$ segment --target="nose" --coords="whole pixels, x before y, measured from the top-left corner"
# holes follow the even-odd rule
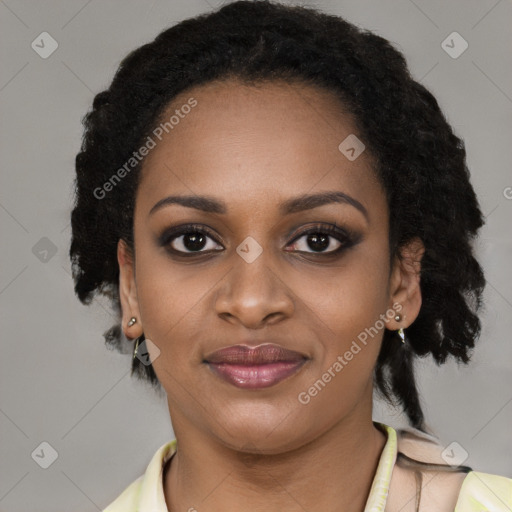
[[[258,329],[291,317],[294,310],[294,303],[292,290],[284,281],[278,270],[274,269],[268,253],[264,250],[257,259],[249,263],[237,254],[234,257],[234,264],[232,269],[222,281],[220,287],[215,296],[215,308],[218,315],[225,320],[234,323],[239,323],[249,329]]]

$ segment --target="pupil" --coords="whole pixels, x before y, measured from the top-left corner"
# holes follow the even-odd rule
[[[193,234],[188,234],[184,236],[184,240],[183,242],[186,248],[191,251],[198,250],[202,249],[204,247],[205,239],[204,235],[200,233],[191,233]],[[187,242],[190,241],[190,243]]]
[[[329,244],[328,236],[316,234],[311,234],[309,235],[308,236],[308,242],[313,250],[322,250],[327,248]],[[319,239],[322,239],[322,242],[318,242]]]

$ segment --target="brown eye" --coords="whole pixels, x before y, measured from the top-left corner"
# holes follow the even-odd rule
[[[184,255],[188,255],[204,253],[223,249],[222,245],[221,249],[215,248],[219,246],[210,231],[196,225],[185,225],[170,229],[163,234],[160,238],[159,245],[168,247],[172,252]]]
[[[309,252],[312,254],[328,254],[330,255],[338,253],[354,244],[353,238],[344,230],[332,225],[319,225],[308,229],[295,238],[293,242],[294,248],[300,252]],[[298,245],[297,240],[306,239]]]

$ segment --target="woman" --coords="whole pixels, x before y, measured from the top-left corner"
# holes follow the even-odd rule
[[[251,510],[438,511],[511,510],[512,480],[464,467],[461,446],[440,446],[425,424],[413,373],[414,358],[430,354],[441,364],[450,355],[466,364],[480,332],[479,308],[485,280],[470,243],[484,222],[466,167],[464,145],[448,125],[433,96],[410,76],[403,56],[384,39],[317,10],[263,1],[239,1],[172,27],[125,58],[109,88],[95,97],[92,111],[86,116],[83,146],[76,160],[76,201],[72,215],[72,258],[76,294],[88,304],[96,291],[110,296],[121,320],[105,334],[107,342],[122,350],[125,337],[133,342],[132,373],[166,393],[175,438],[158,449],[144,474],[129,486],[105,511]],[[399,431],[371,419],[373,387],[386,399],[403,407],[412,427]]]

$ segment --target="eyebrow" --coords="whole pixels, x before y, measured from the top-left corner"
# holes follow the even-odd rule
[[[314,194],[306,194],[289,199],[282,203],[279,210],[281,215],[286,215],[319,207],[327,204],[336,203],[348,204],[359,210],[365,217],[368,222],[369,218],[368,211],[358,200],[340,191],[330,191]],[[186,195],[171,195],[160,200],[150,209],[149,216],[167,205],[176,204],[186,207],[197,209],[208,213],[221,214],[227,214],[227,209],[226,204],[210,196]]]

